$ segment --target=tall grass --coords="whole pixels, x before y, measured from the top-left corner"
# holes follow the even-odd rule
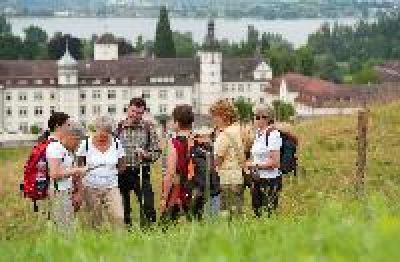
[[[400,253],[395,251],[400,237],[400,205],[398,201],[400,194],[400,160],[398,156],[400,149],[400,103],[372,108],[368,137],[368,158],[366,184],[367,195],[373,195],[365,201],[359,201],[354,198],[354,180],[356,157],[356,116],[334,117],[303,122],[293,127],[291,131],[297,134],[300,140],[300,171],[298,176],[285,178],[280,207],[277,217],[271,219],[253,220],[249,206],[249,198],[247,193],[247,212],[245,218],[229,223],[222,220],[209,223],[186,223],[165,233],[156,227],[150,232],[144,233],[138,230],[131,233],[123,232],[107,232],[99,233],[82,230],[71,238],[61,238],[52,231],[47,229],[46,221],[41,214],[33,214],[29,202],[22,199],[18,187],[22,174],[22,166],[30,150],[22,149],[0,150],[0,240],[0,260],[9,261],[23,261],[27,260],[40,261],[128,261],[132,260],[145,261],[161,260],[166,261],[223,261],[308,260],[312,261],[329,260],[396,261]],[[153,169],[153,183],[156,190],[156,199],[159,199],[160,179],[160,167],[156,164]],[[137,206],[133,206],[133,213],[137,215]]]

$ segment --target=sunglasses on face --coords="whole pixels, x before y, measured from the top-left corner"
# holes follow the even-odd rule
[[[261,119],[265,120],[269,117],[261,115],[257,115],[253,118],[255,118],[255,120],[261,120]]]

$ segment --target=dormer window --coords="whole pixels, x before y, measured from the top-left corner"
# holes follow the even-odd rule
[[[37,79],[33,82],[37,85],[42,85],[43,84],[43,80],[41,79]]]
[[[55,80],[54,79],[50,79],[49,83],[52,85],[55,84]]]
[[[129,84],[129,79],[127,78],[123,78],[122,80],[122,84]]]
[[[27,85],[28,83],[28,81],[26,80],[18,80],[17,84],[18,83],[20,85]]]

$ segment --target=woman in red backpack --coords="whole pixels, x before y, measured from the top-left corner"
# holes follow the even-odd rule
[[[78,179],[85,174],[86,168],[73,167],[73,157],[66,146],[74,136],[71,131],[71,123],[68,115],[60,112],[54,112],[51,116],[48,122],[48,127],[50,131],[50,135],[47,139],[51,140],[46,149],[46,157],[48,165],[50,181],[49,190],[49,212],[50,218],[57,228],[62,230],[68,232],[73,224],[74,215],[74,211],[72,199],[73,185],[73,178]]]
[[[190,143],[194,142],[191,140],[192,124],[194,120],[194,116],[191,105],[180,105],[175,108],[173,112],[174,129],[176,130],[175,136],[167,142],[167,154],[166,173],[163,179],[163,187],[161,199],[161,210],[162,216],[161,220],[164,222],[171,221],[176,221],[181,213],[188,215],[191,201],[191,194],[189,186],[189,182],[191,178],[190,157]]]

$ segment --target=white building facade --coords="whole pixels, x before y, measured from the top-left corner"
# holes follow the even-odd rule
[[[260,58],[236,59],[224,59],[221,52],[215,49],[207,49],[200,52],[197,57],[188,59],[118,57],[118,46],[112,44],[105,46],[101,43],[96,45],[95,59],[91,61],[76,61],[71,55],[67,49],[63,57],[58,61],[0,61],[0,131],[29,133],[33,125],[42,129],[47,128],[47,121],[53,111],[63,111],[86,126],[92,123],[97,116],[108,115],[112,117],[117,121],[126,117],[126,112],[130,99],[134,97],[143,97],[146,101],[151,114],[157,117],[171,114],[176,105],[183,104],[188,104],[192,105],[197,115],[208,115],[209,106],[219,99],[237,99],[241,97],[256,105],[270,104],[274,100],[279,99],[279,95],[268,94],[266,91],[271,88],[272,72],[267,62]],[[209,25],[209,38],[213,36]]]

